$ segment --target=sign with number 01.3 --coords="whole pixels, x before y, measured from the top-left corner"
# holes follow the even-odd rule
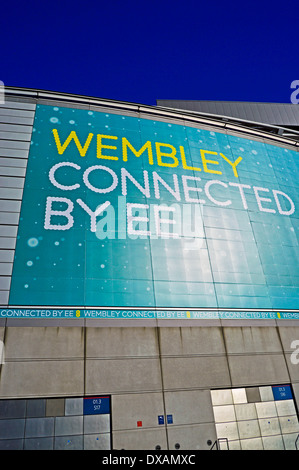
[[[96,397],[84,398],[84,415],[103,414],[109,414],[110,412],[110,397],[104,396],[98,396],[100,397]]]

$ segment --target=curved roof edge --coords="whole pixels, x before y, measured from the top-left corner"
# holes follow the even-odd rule
[[[286,137],[283,136],[284,132],[289,132],[288,128],[234,118],[230,117],[171,108],[134,103],[74,94],[36,89],[5,86],[5,95],[13,97],[25,97],[35,99],[58,100],[70,103],[105,106],[121,110],[133,111],[139,113],[143,112],[153,116],[175,119],[182,119],[190,122],[207,125],[246,134],[246,136],[250,135],[271,140],[277,143],[286,144],[298,148],[299,146],[299,132],[293,131],[294,138]]]

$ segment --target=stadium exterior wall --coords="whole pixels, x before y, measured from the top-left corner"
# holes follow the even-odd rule
[[[0,215],[1,219],[0,326],[0,449],[156,449],[174,449],[177,443],[181,449],[207,450],[217,438],[228,438],[230,449],[294,449],[299,430],[298,423],[299,388],[298,256],[295,171],[298,148],[296,142],[260,131],[247,133],[246,127],[214,120],[152,107],[34,90],[6,89],[5,104],[0,106]],[[119,196],[124,196],[124,174],[127,182],[127,196],[130,203],[157,203],[151,194],[140,199],[141,190],[146,190],[145,178],[141,189],[136,182],[152,168],[156,171],[155,190],[162,177],[169,186],[162,202],[173,204],[175,180],[167,180],[175,167],[179,182],[184,173],[196,186],[186,186],[189,199],[205,197],[203,224],[205,229],[217,228],[204,223],[214,212],[226,225],[218,226],[218,235],[230,232],[227,245],[217,244],[216,230],[206,230],[203,238],[201,225],[193,237],[208,257],[202,261],[213,267],[211,280],[207,283],[208,271],[189,271],[192,262],[199,264],[196,250],[178,260],[179,272],[173,278],[169,274],[176,264],[177,243],[169,258],[146,233],[140,242],[126,233],[121,240],[109,239],[111,250],[105,248],[102,233],[91,232],[92,218],[82,203],[75,207],[78,199],[93,208],[101,187],[91,173],[105,167],[115,183],[114,171],[109,173],[116,160],[116,137],[126,143],[127,152],[135,150],[134,160],[122,158],[132,179],[125,172],[119,179]],[[286,150],[291,154],[290,171],[277,178],[278,186],[271,186],[272,167],[259,173],[255,153],[251,154],[256,180],[234,179],[241,168],[224,153],[227,136],[248,144],[246,149],[267,148],[266,162],[272,162]],[[58,272],[54,270],[51,252],[60,247],[71,232],[71,215],[77,220],[80,208],[85,217],[83,227],[75,226],[67,247],[58,252],[62,262]],[[199,160],[186,160],[197,152],[182,152],[186,141],[198,151],[194,136],[198,129],[210,153],[201,154],[201,171],[199,180]],[[266,190],[264,194],[256,190],[244,201],[242,191],[234,198],[229,182],[237,182]],[[88,161],[88,118],[98,119],[91,138],[98,134],[96,154]],[[84,183],[76,177],[81,170],[91,191],[87,200],[72,186]],[[229,272],[216,269],[225,245],[232,257],[223,266],[230,266]],[[46,219],[45,214],[47,197],[60,197],[68,206],[54,208],[53,199]],[[139,253],[144,243],[150,249],[151,271],[149,275],[143,270],[148,259]],[[122,263],[122,269],[104,274],[98,263],[106,264],[110,258],[115,268]],[[203,191],[211,179],[230,193]],[[84,264],[82,272],[79,244],[80,236],[86,231]],[[77,132],[80,144],[62,146],[73,129]],[[236,224],[235,213],[245,225],[249,211],[253,215],[246,230]],[[60,110],[67,126],[64,134],[55,118]],[[230,218],[221,219],[220,211],[228,210],[228,196],[233,207]],[[129,259],[123,258],[120,246],[124,241],[131,252]],[[36,221],[46,240],[43,247],[34,227]],[[127,259],[134,264],[135,273],[124,274]],[[45,134],[56,126],[56,139],[46,141]],[[255,246],[262,271],[249,261],[256,253]],[[43,164],[36,157],[51,159],[43,177]],[[55,229],[55,216],[70,229]],[[270,188],[288,196],[278,202]],[[227,166],[220,177],[220,152]],[[153,143],[136,158],[145,141]],[[178,155],[186,157],[180,173]],[[247,237],[254,225],[255,242]],[[264,216],[268,234],[259,224]],[[137,133],[135,126],[137,120],[144,133]],[[102,263],[97,246],[104,247]],[[279,239],[277,220],[284,231]],[[246,261],[242,268],[236,267],[239,260]],[[272,227],[267,217],[276,217]],[[81,120],[79,128],[74,127],[76,119]],[[53,168],[60,161],[68,164]],[[40,251],[28,256],[35,247]],[[151,162],[151,155],[161,163]],[[182,269],[185,261],[187,277]],[[30,290],[35,281],[38,287]]]

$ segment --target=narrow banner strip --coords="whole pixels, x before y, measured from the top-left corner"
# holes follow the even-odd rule
[[[176,320],[189,319],[197,320],[208,319],[265,319],[299,319],[299,312],[287,311],[280,312],[274,311],[228,311],[172,310],[165,310],[161,311],[147,310],[95,309],[42,309],[27,307],[23,308],[9,308],[0,310],[0,318],[51,318],[55,319],[59,318],[74,319],[146,319],[163,320],[172,319]]]

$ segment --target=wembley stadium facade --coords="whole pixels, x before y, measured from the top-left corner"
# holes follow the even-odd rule
[[[298,446],[299,364],[299,311],[298,230],[299,226],[298,173],[299,134],[296,126],[286,126],[212,111],[202,111],[177,102],[163,102],[150,106],[47,91],[7,87],[0,114],[0,449],[142,450],[161,449],[295,450]]]

